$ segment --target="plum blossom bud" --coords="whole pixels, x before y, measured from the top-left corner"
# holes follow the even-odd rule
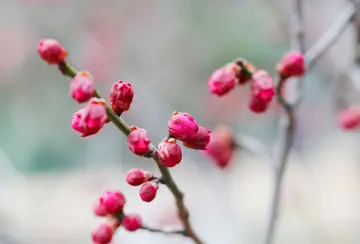
[[[154,182],[149,182],[142,185],[139,192],[140,194],[141,199],[145,202],[149,202],[153,201],[156,196],[158,188],[158,184]]]
[[[180,146],[176,143],[176,139],[172,138],[168,139],[166,139],[160,143],[159,142],[158,149],[158,157],[161,164],[166,167],[173,167],[181,162],[182,158],[182,152]]]
[[[337,120],[338,125],[344,130],[353,130],[359,128],[360,124],[360,107],[353,107],[342,111],[339,114]]]
[[[95,134],[103,127],[107,120],[107,115],[105,107],[103,102],[101,100],[103,99],[92,98],[85,108],[82,109],[75,113],[72,119],[72,128],[77,131],[80,132],[82,137],[86,137]]]
[[[39,42],[39,43],[37,47],[37,50],[41,58],[49,64],[49,65],[58,64],[66,59],[68,55],[66,50],[65,49],[57,40],[53,39],[44,39]]]
[[[113,230],[111,226],[105,223],[102,223],[94,229],[93,230],[91,234],[92,234],[92,239],[95,244],[108,244],[111,242],[113,233]]]
[[[250,97],[249,108],[252,112],[257,113],[262,113],[266,111],[269,105],[269,103],[255,97]]]
[[[148,181],[152,178],[152,174],[146,171],[141,170],[143,169],[134,168],[136,169],[131,169],[131,170],[127,172],[126,179],[126,181],[129,185],[134,186],[138,186]]]
[[[128,136],[128,148],[135,154],[140,156],[144,156],[149,150],[150,142],[150,140],[147,133],[145,129],[139,128],[133,126],[130,128],[131,132]]]
[[[174,112],[171,118],[168,122],[168,130],[171,135],[177,139],[182,140],[182,141],[186,140],[192,136],[194,136],[197,131],[198,131],[199,127],[196,121],[190,114],[181,112]]]
[[[100,198],[100,202],[103,207],[107,213],[112,214],[116,214],[122,212],[125,204],[126,202],[126,200],[124,196],[121,192],[115,191],[108,191]]]
[[[208,85],[210,92],[216,95],[221,96],[225,95],[235,87],[237,80],[237,75],[240,71],[240,68],[234,63],[230,63],[214,71],[213,73],[210,77],[208,83]]]
[[[99,199],[95,205],[94,204],[93,210],[95,215],[101,217],[107,216],[108,214],[108,213],[105,208],[103,204],[102,204],[100,200]]]
[[[265,71],[263,70],[258,70],[260,71],[256,71],[253,75],[253,80],[251,88],[251,96],[255,97],[268,103],[271,102],[272,99],[275,94],[275,88],[272,77]]]
[[[130,215],[125,215],[123,219],[122,218],[122,223],[121,223],[123,227],[127,230],[131,232],[133,232],[139,229],[142,225],[142,219],[140,215],[138,214],[128,214]]]
[[[95,90],[94,84],[92,79],[89,73],[85,72],[80,72],[74,77],[70,83],[70,93],[73,99],[75,100],[79,103],[87,102],[88,101],[94,96]]]
[[[112,107],[113,111],[119,115],[124,111],[130,110],[129,109],[131,104],[134,96],[134,91],[130,83],[123,83],[123,81],[119,81],[113,85],[110,94],[110,100]]]
[[[306,66],[303,54],[300,52],[296,51],[292,51],[285,54],[282,58],[280,62],[277,66],[276,69],[280,76],[285,78],[297,76],[303,76],[306,71]]]
[[[183,145],[189,148],[195,149],[198,150],[204,150],[208,144],[210,140],[210,135],[211,131],[205,127],[199,126],[199,130],[198,131],[195,135],[191,137],[187,140],[183,142]]]
[[[226,168],[229,164],[231,160],[233,157],[235,149],[235,145],[233,137],[231,132],[228,127],[221,126],[211,133],[211,138],[209,143],[206,148],[206,154],[211,158],[212,158],[215,163],[215,165],[222,169]]]

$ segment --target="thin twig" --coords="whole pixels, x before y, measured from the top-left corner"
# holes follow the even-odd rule
[[[140,229],[145,230],[150,232],[159,233],[167,235],[180,235],[187,236],[184,230],[177,230],[169,231],[158,229],[153,228],[146,226],[143,225]]]
[[[281,117],[279,123],[279,130],[278,141],[274,149],[273,159],[274,163],[274,188],[272,196],[269,221],[266,232],[264,243],[267,244],[271,244],[276,230],[278,216],[280,197],[282,188],[282,184],[288,160],[288,156],[293,143],[296,123],[294,103],[290,103],[283,97],[282,92],[286,79],[280,77],[280,78],[276,91],[278,102],[284,109],[284,113]],[[303,1],[301,0],[291,0],[291,21],[290,25],[293,32],[291,36],[291,49],[301,51],[299,52],[304,52],[305,47],[304,40],[304,30],[302,9]],[[300,88],[297,83],[291,83],[289,94],[294,97],[287,97],[291,102],[299,98]]]
[[[151,144],[150,146],[151,156],[156,163],[162,175],[162,179],[164,183],[168,188],[173,195],[175,199],[178,210],[178,215],[184,227],[184,232],[187,237],[191,239],[197,244],[203,244],[203,243],[194,231],[189,220],[189,212],[185,205],[183,200],[184,196],[176,184],[171,175],[170,171],[159,162],[156,148]],[[110,107],[106,103],[106,109],[108,117],[121,132],[125,135],[129,135],[130,131],[129,125],[120,117],[117,116]],[[62,62],[64,63],[59,64],[59,69],[63,75],[73,78],[78,72],[66,62]],[[95,95],[98,99],[102,97],[96,89]]]
[[[311,69],[316,63],[326,52],[339,38],[346,28],[351,21],[358,9],[359,9],[360,5],[357,1],[353,1],[348,3],[330,27],[325,33],[305,54],[305,58],[308,68]]]

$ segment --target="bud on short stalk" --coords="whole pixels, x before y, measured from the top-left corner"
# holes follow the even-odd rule
[[[175,138],[183,141],[195,135],[199,128],[199,127],[195,119],[190,114],[181,112],[174,112],[171,118],[168,122],[168,130],[171,136],[175,137]]]
[[[62,62],[67,58],[68,54],[64,47],[56,40],[54,39],[44,39],[42,40],[41,40],[37,47],[37,50],[41,58],[50,65],[58,64]]]
[[[143,184],[141,188],[140,189],[139,193],[141,198],[144,202],[150,202],[154,200],[156,196],[158,188],[158,184],[154,182],[149,182],[144,184]]]
[[[173,167],[180,163],[182,159],[182,152],[180,146],[176,143],[176,139],[172,138],[168,139],[166,139],[158,145],[158,157],[161,164],[166,167]]]

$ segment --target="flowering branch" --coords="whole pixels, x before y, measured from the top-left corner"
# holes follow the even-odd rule
[[[176,184],[168,168],[164,167],[159,160],[157,151],[155,147],[150,143],[148,155],[155,161],[162,175],[161,182],[166,185],[175,198],[178,211],[178,215],[185,229],[181,231],[169,232],[158,230],[152,229],[148,227],[142,227],[142,229],[147,230],[154,232],[159,232],[169,234],[181,234],[190,238],[197,244],[201,244],[203,243],[194,231],[190,223],[189,218],[189,212],[186,207],[184,203],[184,194],[180,190]],[[106,108],[107,116],[122,133],[127,136],[130,134],[131,130],[129,125],[120,117],[106,104],[105,107]],[[67,63],[64,61],[59,64],[59,69],[63,75],[73,78],[79,73]],[[95,97],[102,98],[99,92],[95,89]]]

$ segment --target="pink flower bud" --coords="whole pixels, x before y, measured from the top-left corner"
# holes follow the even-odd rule
[[[269,103],[255,97],[250,97],[249,109],[253,112],[256,113],[262,113],[266,111],[268,107]]]
[[[211,131],[205,127],[199,126],[199,130],[198,131],[195,135],[191,137],[187,140],[183,142],[183,145],[189,148],[195,149],[198,150],[204,150],[208,144],[210,140],[210,135]]]
[[[113,231],[112,227],[107,224],[103,223],[98,226],[92,231],[92,239],[95,244],[109,244],[112,239]]]
[[[149,182],[144,184],[143,184],[140,189],[140,196],[142,200],[146,202],[150,202],[153,201],[156,196],[156,195],[158,188],[158,184],[154,182]]]
[[[292,51],[294,52],[289,52],[284,55],[279,63],[276,68],[277,71],[280,75],[281,76],[285,78],[296,76],[303,76],[306,71],[306,66],[303,54],[302,53],[297,51]]]
[[[171,135],[176,138],[183,141],[186,140],[192,136],[194,136],[197,131],[198,131],[199,127],[196,121],[190,114],[186,113],[178,112],[174,112],[171,118],[168,123],[168,130]]]
[[[216,95],[221,96],[225,95],[235,87],[237,80],[237,75],[240,71],[239,67],[234,63],[230,63],[220,68],[213,72],[209,79],[208,84],[210,92]]]
[[[128,148],[135,154],[141,156],[145,155],[149,150],[150,142],[150,140],[147,133],[145,129],[139,128],[133,126],[130,128],[131,132],[128,136]]]
[[[105,107],[101,99],[93,98],[87,105],[86,107],[82,109],[75,113],[72,119],[72,128],[82,134],[81,136],[84,137],[89,136],[95,134],[103,127],[107,120],[107,115]]]
[[[100,201],[99,199],[95,205],[94,204],[93,210],[95,215],[101,217],[107,216],[108,214],[104,206]]]
[[[81,72],[76,75],[72,80],[70,84],[70,93],[73,99],[77,101],[79,103],[87,102],[89,100],[94,96],[95,90],[94,84],[91,77],[89,73],[85,72]]]
[[[256,71],[253,75],[253,80],[251,88],[251,96],[252,96],[258,99],[262,100],[267,103],[271,102],[272,99],[275,94],[275,87],[272,78],[267,72],[263,70],[258,70],[260,71]]]
[[[142,225],[142,219],[140,215],[138,214],[128,214],[130,215],[125,215],[123,219],[122,218],[122,223],[121,223],[123,227],[127,230],[131,232],[133,232],[139,229]]]
[[[134,96],[134,91],[130,83],[123,83],[123,81],[119,81],[113,85],[110,94],[110,100],[112,107],[113,111],[119,115],[120,114],[124,111],[130,110],[129,109],[131,104]]]
[[[172,138],[168,139],[166,139],[160,143],[159,142],[158,149],[158,157],[161,164],[166,167],[173,167],[181,162],[182,158],[182,152],[180,146],[176,143],[176,139]]]
[[[138,186],[146,182],[152,178],[152,174],[150,173],[137,168],[133,169],[132,168],[129,172],[128,170],[126,177],[126,181],[129,185],[134,186]]]
[[[353,107],[342,111],[339,114],[337,120],[338,125],[344,130],[350,130],[357,129],[360,125],[360,107]]]
[[[57,40],[53,39],[45,39],[41,40],[37,47],[37,50],[41,58],[49,64],[51,65],[53,64],[57,64],[64,61],[67,57],[68,55],[66,50],[65,49]]]
[[[115,191],[108,191],[100,198],[100,202],[103,206],[106,212],[107,212],[110,214],[116,214],[122,212],[123,209],[126,202],[126,200],[124,196],[121,192]]]
[[[211,138],[209,143],[206,148],[206,154],[212,158],[217,166],[222,169],[223,169],[228,166],[234,154],[235,148],[234,140],[231,131],[226,127],[221,126],[216,129],[212,134],[211,132]]]

